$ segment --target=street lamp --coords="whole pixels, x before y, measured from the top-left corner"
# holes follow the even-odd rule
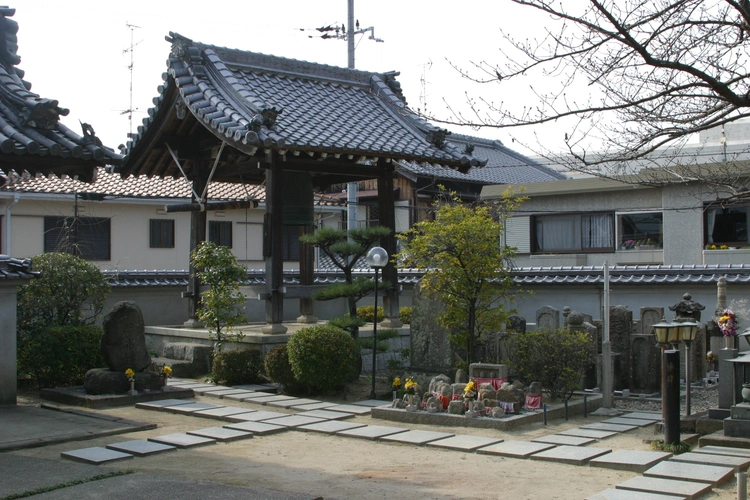
[[[387,265],[388,261],[388,252],[381,247],[372,247],[369,251],[366,257],[366,261],[369,266],[375,270],[375,283],[374,292],[375,298],[373,328],[372,339],[373,337],[372,352],[372,386],[370,398],[375,399],[376,397],[375,385],[376,369],[377,331],[377,327],[378,319],[377,315],[378,307],[378,271]]]
[[[685,371],[686,375],[686,416],[691,416],[691,344],[695,339],[700,325],[697,322],[691,321],[680,322],[678,327],[680,339],[685,343],[686,351],[686,366]]]
[[[667,352],[668,346],[673,343],[681,341],[679,334],[679,324],[674,322],[668,323],[662,317],[662,321],[653,325],[653,330],[658,343],[661,347],[662,383],[662,418],[664,425],[665,443],[674,444],[679,443],[679,385],[677,382],[676,405],[674,400],[674,384],[668,387],[667,381],[668,375],[668,365],[669,361],[677,352],[673,350]],[[670,370],[679,366],[679,357],[676,357],[676,363],[672,362],[669,368]],[[674,378],[674,372],[671,377]]]

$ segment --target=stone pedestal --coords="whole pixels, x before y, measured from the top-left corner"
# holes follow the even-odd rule
[[[733,395],[734,388],[733,386],[734,370],[732,364],[727,361],[738,357],[738,349],[720,349],[718,354],[719,362],[719,378],[720,382],[719,389],[719,408],[728,409],[733,405],[735,401]]]
[[[724,436],[731,437],[750,438],[750,403],[745,403],[743,402],[731,407],[730,418],[726,418],[724,421]]]

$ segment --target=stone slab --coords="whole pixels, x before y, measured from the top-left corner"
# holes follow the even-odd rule
[[[252,402],[253,403],[266,404],[271,402],[286,401],[298,399],[291,396],[279,395],[266,395],[266,396],[251,398],[242,401]]]
[[[616,485],[616,489],[630,490],[638,492],[648,492],[679,496],[690,500],[711,491],[712,487],[710,483],[703,483],[677,480],[642,476],[637,476]]]
[[[502,442],[504,440],[497,438],[491,438],[482,436],[464,435],[457,435],[451,437],[427,443],[427,446],[443,448],[460,451],[471,452],[481,448]]]
[[[558,435],[580,437],[596,439],[605,439],[613,436],[619,434],[616,432],[608,431],[604,431],[589,429],[575,428],[559,432]]]
[[[215,385],[210,384],[206,384],[194,382],[192,383],[182,383],[177,387],[183,388],[187,388],[195,390],[196,389],[206,389],[216,387]]]
[[[223,396],[223,399],[233,400],[238,401],[242,401],[245,399],[249,399],[259,394],[260,393],[242,390],[241,392],[230,394]]]
[[[371,413],[371,407],[360,406],[354,405],[335,405],[330,407],[326,408],[327,410],[347,413],[351,413],[357,415],[367,415]]]
[[[725,467],[670,461],[663,461],[643,473],[644,476],[706,483],[716,486],[731,479],[734,473],[734,469],[730,467]]]
[[[337,432],[340,435],[350,437],[376,440],[386,436],[392,435],[408,431],[410,429],[397,427],[374,425],[369,425],[367,426],[350,430]]]
[[[149,441],[170,445],[180,448],[188,448],[217,443],[214,439],[191,435],[184,433],[174,433],[165,435],[152,437],[148,438]]]
[[[593,459],[588,463],[592,467],[597,467],[635,472],[641,473],[655,465],[661,461],[669,458],[673,454],[665,452],[638,450],[615,450],[615,451]]]
[[[301,416],[297,415],[287,415],[283,417],[264,420],[264,423],[268,423],[285,427],[294,428],[301,426],[321,422],[325,419],[318,418]]]
[[[266,398],[270,396],[274,396],[274,394],[270,394],[266,392],[248,392],[240,399],[238,400],[243,401],[251,402],[255,399],[262,398]]]
[[[603,420],[601,423],[620,425],[634,426],[643,427],[657,423],[653,420],[619,417],[615,417],[609,419]]]
[[[391,406],[392,402],[391,401],[387,401],[372,399],[350,403],[353,405],[360,406],[371,407]]]
[[[588,500],[679,500],[684,499],[687,497],[658,494],[615,489],[611,488],[585,498]]]
[[[220,390],[207,392],[203,395],[213,397],[224,398],[225,396],[247,392],[247,391],[240,389],[224,388],[226,389]]]
[[[620,433],[629,431],[638,428],[638,426],[632,425],[623,425],[608,423],[600,422],[588,424],[579,427],[583,429],[587,429],[607,431]]]
[[[178,448],[174,446],[153,442],[146,440],[133,440],[110,444],[106,446],[109,449],[138,456],[146,456],[169,451],[174,451]]]
[[[595,458],[610,453],[611,449],[607,448],[585,447],[561,445],[529,456],[533,460],[547,461],[567,464],[572,465],[583,465]]]
[[[254,436],[251,432],[221,427],[210,427],[202,429],[187,431],[187,434],[197,436],[213,439],[223,442],[228,442],[243,439],[251,438]]]
[[[590,438],[553,434],[553,435],[544,436],[532,439],[532,442],[548,443],[557,445],[582,446],[596,442],[596,439]]]
[[[328,434],[332,434],[344,431],[361,428],[366,426],[366,424],[349,422],[344,422],[333,420],[325,420],[320,422],[300,426],[295,429],[297,430],[304,431],[319,432]]]
[[[417,445],[424,445],[430,442],[446,438],[451,437],[455,434],[450,433],[421,430],[410,430],[406,432],[385,436],[379,439],[384,441],[395,442]]]
[[[356,416],[354,414],[332,411],[324,409],[318,410],[312,410],[304,412],[299,413],[296,415],[331,420],[338,420],[352,418]]]
[[[211,385],[212,386],[196,387],[198,388],[193,387],[192,390],[197,394],[201,395],[205,395],[208,393],[216,391],[221,391],[229,388],[225,386]]]
[[[298,411],[308,411],[320,409],[325,409],[338,405],[335,403],[322,402],[318,403],[305,404],[292,406],[291,405],[290,409]]]
[[[213,408],[204,410],[198,410],[192,413],[193,415],[202,417],[222,419],[225,417],[249,412],[248,408],[232,407],[221,407],[217,408]]]
[[[247,384],[241,385],[232,386],[232,388],[260,392],[278,391],[278,386],[266,384]]]
[[[284,431],[288,429],[287,427],[259,422],[249,421],[248,421],[224,425],[225,428],[250,432],[256,435],[262,435],[271,434]]]
[[[196,411],[201,410],[213,409],[221,407],[220,405],[216,405],[205,403],[189,403],[184,405],[172,406],[165,407],[164,410],[171,413],[186,414],[190,414]]]
[[[750,464],[750,457],[744,457],[725,455],[689,452],[682,454],[676,455],[670,460],[678,462],[685,462],[703,464],[708,464],[716,466],[734,467],[734,472],[738,472],[742,469],[747,469]]]
[[[295,398],[287,400],[272,401],[267,403],[268,406],[274,406],[284,408],[290,408],[301,405],[310,404],[321,403],[321,401],[312,399],[304,398]]]
[[[188,404],[195,403],[195,400],[168,399],[164,400],[160,400],[136,403],[136,408],[143,409],[158,410],[162,410],[167,407]]]
[[[694,453],[704,453],[716,455],[726,455],[742,457],[750,457],[750,449],[709,445],[693,450]]]
[[[556,445],[545,443],[535,443],[524,441],[519,441],[509,440],[482,448],[477,450],[477,454],[486,454],[517,458],[527,458],[533,454],[538,453],[552,448]]]
[[[645,412],[631,412],[619,416],[622,418],[626,418],[646,420],[651,420],[655,422],[662,422],[662,417],[661,413],[653,412],[655,413]]]
[[[132,454],[112,450],[102,447],[90,447],[88,448],[80,449],[64,452],[61,453],[61,457],[80,462],[98,465],[114,461],[133,458]]]
[[[267,411],[253,411],[245,413],[232,415],[224,417],[224,420],[232,422],[259,421],[275,418],[279,418],[284,417],[289,415],[286,413]]]

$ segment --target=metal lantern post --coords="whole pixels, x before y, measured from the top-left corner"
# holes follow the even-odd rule
[[[699,326],[698,322],[689,321],[679,323],[679,334],[681,339],[685,344],[686,349],[685,362],[686,392],[686,416],[691,416],[691,343],[695,340]]]
[[[374,291],[375,299],[374,314],[372,338],[372,387],[370,397],[376,399],[375,381],[376,375],[376,361],[377,339],[377,327],[378,319],[377,315],[378,307],[378,271],[387,265],[389,256],[386,250],[381,247],[372,247],[369,251],[366,257],[366,261],[370,267],[374,269],[375,273]]]
[[[675,323],[667,323],[663,317],[662,321],[653,325],[652,326],[657,342],[661,349],[662,378],[661,382],[662,390],[662,395],[664,395],[666,387],[666,365],[664,359],[664,353],[671,342],[679,341],[678,333],[679,335],[678,325]],[[662,416],[664,419],[664,408],[662,404]]]
[[[680,423],[679,418],[679,380],[672,382],[677,384],[677,402],[676,407],[668,397],[672,392],[668,386],[667,382],[668,374],[668,363],[674,364],[673,356],[675,352],[674,350],[666,351],[670,344],[680,341],[679,323],[667,323],[663,318],[661,322],[653,325],[654,333],[662,351],[661,361],[662,365],[662,417],[664,425],[665,443],[672,443],[679,442]],[[679,358],[677,355],[677,364],[679,364]]]

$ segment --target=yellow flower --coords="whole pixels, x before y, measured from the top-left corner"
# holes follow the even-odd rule
[[[126,377],[130,379],[133,378],[135,374],[133,370],[129,368],[125,371],[125,373]]]
[[[401,386],[401,381],[400,377],[395,377],[392,384],[394,388],[397,388]]]
[[[170,377],[172,372],[172,368],[166,365],[162,368],[162,375],[166,377]]]

